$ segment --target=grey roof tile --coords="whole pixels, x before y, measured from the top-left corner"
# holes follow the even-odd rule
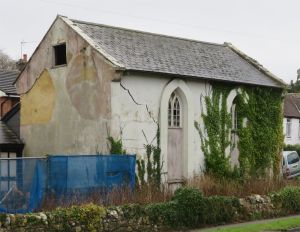
[[[83,33],[87,35],[108,54],[120,63],[128,70],[133,70],[162,73],[225,81],[276,87],[282,87],[283,84],[261,71],[250,62],[225,44],[217,44],[197,41],[132,30],[85,22],[75,20],[71,20],[74,26],[79,27]]]
[[[284,117],[293,118],[300,118],[300,94],[298,93],[290,93],[286,95],[284,99]]]
[[[13,84],[17,77],[19,73],[19,71],[4,70],[0,69],[0,90],[9,95],[11,94],[16,95],[17,95],[16,86],[15,88],[14,84]]]

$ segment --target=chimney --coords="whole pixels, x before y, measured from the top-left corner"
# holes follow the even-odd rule
[[[20,71],[22,71],[25,66],[27,62],[27,54],[23,54],[23,58],[16,62],[17,69]]]
[[[23,62],[27,63],[27,54],[23,54]]]

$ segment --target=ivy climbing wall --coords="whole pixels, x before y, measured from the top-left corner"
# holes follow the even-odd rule
[[[280,167],[281,153],[283,145],[283,139],[282,122],[283,118],[282,107],[282,96],[283,90],[261,87],[255,87],[245,86],[237,88],[236,86],[220,84],[214,84],[212,87],[212,92],[211,96],[206,96],[202,99],[205,103],[206,107],[205,113],[201,115],[204,125],[204,129],[201,128],[198,122],[195,122],[195,126],[199,133],[201,140],[201,148],[204,154],[205,160],[205,171],[218,177],[235,177],[260,176],[273,173],[276,177],[279,173]],[[239,150],[239,166],[231,167],[230,162],[230,152],[234,145],[230,140],[230,134],[233,126],[231,112],[228,112],[227,99],[230,92],[236,88],[237,93],[235,101],[237,114],[237,134],[239,138],[237,145]]]

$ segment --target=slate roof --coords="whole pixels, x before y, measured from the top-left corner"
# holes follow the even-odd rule
[[[19,71],[15,71],[5,70],[0,69],[0,90],[2,91],[8,95],[17,95],[16,87],[14,86],[14,82],[18,76],[19,75]]]
[[[92,23],[69,19],[65,17],[61,17],[67,22],[70,22],[70,25],[94,43],[105,56],[113,60],[120,66],[127,70],[143,71],[177,75],[184,77],[191,77],[234,82],[275,87],[281,87],[286,84],[282,80],[278,79],[254,60],[244,54],[229,44],[216,44],[156,34]]]
[[[2,121],[0,121],[0,145],[18,144],[23,144],[22,142],[16,134]]]
[[[284,117],[289,118],[300,118],[300,94],[298,93],[290,93],[286,95],[284,99]]]

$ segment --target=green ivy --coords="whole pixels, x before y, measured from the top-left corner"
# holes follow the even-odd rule
[[[231,118],[231,114],[227,110],[227,103],[226,105],[227,98],[232,88],[231,86],[214,85],[213,88],[212,96],[204,96],[204,102],[206,106],[206,113],[202,113],[202,117],[204,125],[204,129],[200,127],[199,123],[195,121],[195,126],[199,133],[201,141],[201,148],[204,154],[205,160],[205,172],[220,177],[229,176],[232,172],[229,161],[229,156],[226,155],[226,150],[230,145],[230,140],[229,136],[232,125]]]
[[[122,148],[124,147],[123,146],[122,139],[115,139],[111,136],[110,135],[107,139],[109,143],[109,146],[110,154],[115,154],[119,155],[126,154],[126,150]]]
[[[230,133],[232,129],[232,121],[231,112],[227,112],[227,98],[231,90],[236,87],[230,85],[213,84],[212,89],[212,96],[208,96],[204,97],[206,109],[206,113],[202,113],[202,117],[204,125],[204,130],[197,121],[194,124],[200,135],[201,143],[201,148],[204,154],[205,160],[205,172],[213,175],[219,177],[264,176],[271,167],[275,177],[279,174],[280,167],[281,153],[283,145],[282,121],[283,117],[282,110],[282,90],[262,87],[250,87],[248,86],[242,87],[235,100],[238,119],[238,125],[237,132],[239,139],[238,143],[239,155],[239,168],[231,168],[230,161],[230,155],[225,152],[234,145],[230,141]]]
[[[237,105],[238,123],[238,131],[239,141],[238,145],[239,151],[239,159],[241,172],[253,176],[264,176],[272,167],[274,176],[278,176],[280,169],[281,154],[283,147],[283,127],[282,98],[282,90],[260,87],[244,87],[242,93],[238,99]],[[242,122],[243,118],[247,118],[247,125],[242,126]]]
[[[157,141],[156,145],[150,144],[148,144],[144,145],[146,152],[146,160],[143,159],[137,160],[137,178],[141,186],[149,185],[151,186],[155,186],[159,188],[161,184],[161,172],[162,168],[161,159],[160,136],[160,131],[158,125],[156,136],[156,141]]]

